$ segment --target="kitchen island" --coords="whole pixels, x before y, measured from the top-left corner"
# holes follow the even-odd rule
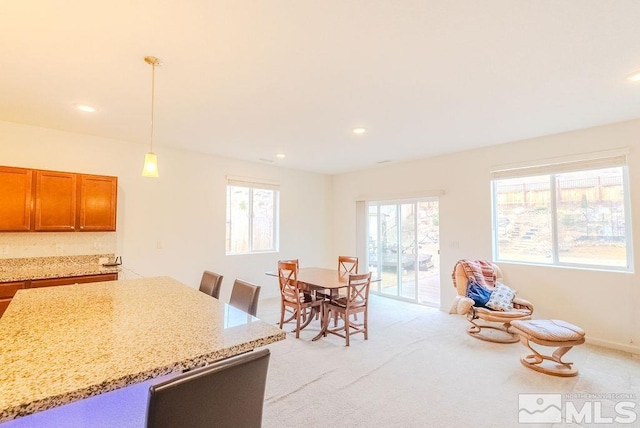
[[[284,339],[285,332],[167,276],[120,281],[113,281],[19,290],[0,321],[0,422],[20,417],[168,374],[198,367]]]

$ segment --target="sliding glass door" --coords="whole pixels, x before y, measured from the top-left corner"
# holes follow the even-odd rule
[[[439,215],[437,198],[419,200],[368,202],[368,264],[373,276],[382,280],[374,283],[372,291],[386,296],[439,306],[440,302],[439,271]]]

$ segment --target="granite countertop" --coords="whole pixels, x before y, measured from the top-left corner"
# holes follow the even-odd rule
[[[65,256],[55,257],[20,258],[16,259],[0,259],[0,282],[24,281],[30,280],[69,277],[102,274],[116,273],[120,271],[119,266],[105,267],[99,264],[100,258],[106,258],[113,261],[114,254],[99,254],[97,255]]]
[[[19,290],[0,321],[0,422],[61,405],[163,375],[197,367],[284,339],[285,332],[169,277],[158,277]]]

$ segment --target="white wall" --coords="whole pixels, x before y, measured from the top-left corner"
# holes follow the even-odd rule
[[[634,265],[637,271],[640,252],[640,134],[640,120],[627,122],[495,146],[487,148],[378,168],[334,177],[333,209],[334,253],[354,251],[355,245],[355,201],[364,195],[382,199],[400,198],[408,195],[431,194],[438,188],[446,193],[440,198],[441,285],[441,307],[447,311],[455,295],[451,280],[451,270],[458,259],[492,259],[491,202],[489,171],[493,166],[510,164],[619,148],[630,148],[628,162],[631,187],[632,222],[635,226],[633,243],[635,251]],[[518,290],[521,297],[529,299],[535,306],[534,318],[555,318],[567,320],[584,328],[590,342],[640,353],[640,273],[620,273],[550,267],[503,264],[505,282]]]
[[[121,277],[168,275],[197,288],[204,268],[224,274],[222,298],[227,300],[235,277],[262,285],[261,298],[278,296],[277,279],[263,275],[266,270],[276,270],[277,259],[298,257],[304,266],[333,266],[333,258],[328,256],[329,241],[331,180],[327,176],[284,169],[272,166],[220,158],[200,154],[157,147],[160,175],[158,179],[142,178],[141,171],[147,144],[137,144],[47,129],[0,122],[0,165],[118,176],[118,207],[116,239],[105,239],[103,232],[87,239],[87,233],[51,234],[20,233],[23,243],[28,243],[31,256],[58,255],[45,253],[55,248],[57,243],[64,242],[64,249],[81,254],[94,254],[98,245],[101,252],[114,252],[123,257],[125,271]],[[281,184],[281,244],[279,253],[238,256],[225,256],[226,175],[253,177],[275,180]],[[0,243],[9,248],[2,258],[25,257],[25,248],[15,234],[0,234]]]
[[[446,310],[455,294],[447,267],[464,258],[491,258],[491,238],[489,170],[493,166],[623,147],[630,148],[629,163],[634,231],[635,267],[640,253],[640,156],[640,120],[617,124],[519,142],[332,177],[157,147],[161,178],[147,179],[140,176],[146,145],[0,122],[0,164],[4,165],[119,176],[118,217],[116,253],[124,257],[125,277],[169,275],[196,288],[203,268],[218,271],[225,275],[222,298],[227,300],[235,277],[262,284],[262,298],[278,296],[276,279],[265,277],[264,272],[273,269],[278,258],[300,258],[302,265],[334,267],[336,253],[355,253],[355,201],[364,195],[392,198],[444,190],[440,201],[441,275],[442,305]],[[583,326],[591,342],[640,353],[640,289],[639,274],[617,273],[509,264],[502,264],[506,282],[535,304],[537,318],[560,318]],[[224,256],[226,174],[272,179],[281,183],[281,251],[276,254],[241,256]],[[57,233],[48,238],[38,238],[39,245],[54,248]],[[87,240],[87,245],[110,247],[112,240]],[[9,252],[1,257],[12,258],[10,244]]]

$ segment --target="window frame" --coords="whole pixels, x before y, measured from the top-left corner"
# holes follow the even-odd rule
[[[615,154],[607,156],[578,160],[558,161],[527,166],[523,166],[492,170],[490,174],[492,245],[492,251],[493,259],[500,262],[527,265],[536,265],[579,269],[624,272],[633,273],[633,233],[631,213],[631,195],[627,160],[625,154]],[[617,167],[621,168],[622,186],[625,226],[626,266],[615,266],[587,263],[560,262],[558,222],[557,175],[568,172],[582,172]],[[497,188],[497,181],[506,179],[534,177],[548,174],[550,190],[549,200],[552,262],[544,262],[503,259],[499,258],[499,224]]]
[[[238,255],[259,254],[279,252],[279,234],[280,192],[278,183],[267,180],[239,177],[227,176],[226,195],[225,224],[225,255]],[[227,250],[227,242],[234,238],[231,235],[231,226],[230,203],[230,187],[240,187],[248,189],[249,193],[248,208],[249,212],[247,217],[248,223],[247,227],[248,233],[248,251],[231,251]],[[262,250],[254,250],[254,235],[253,237],[255,213],[254,215],[254,192],[257,190],[268,190],[273,191],[273,199],[272,226],[273,234],[271,238],[271,248]]]

